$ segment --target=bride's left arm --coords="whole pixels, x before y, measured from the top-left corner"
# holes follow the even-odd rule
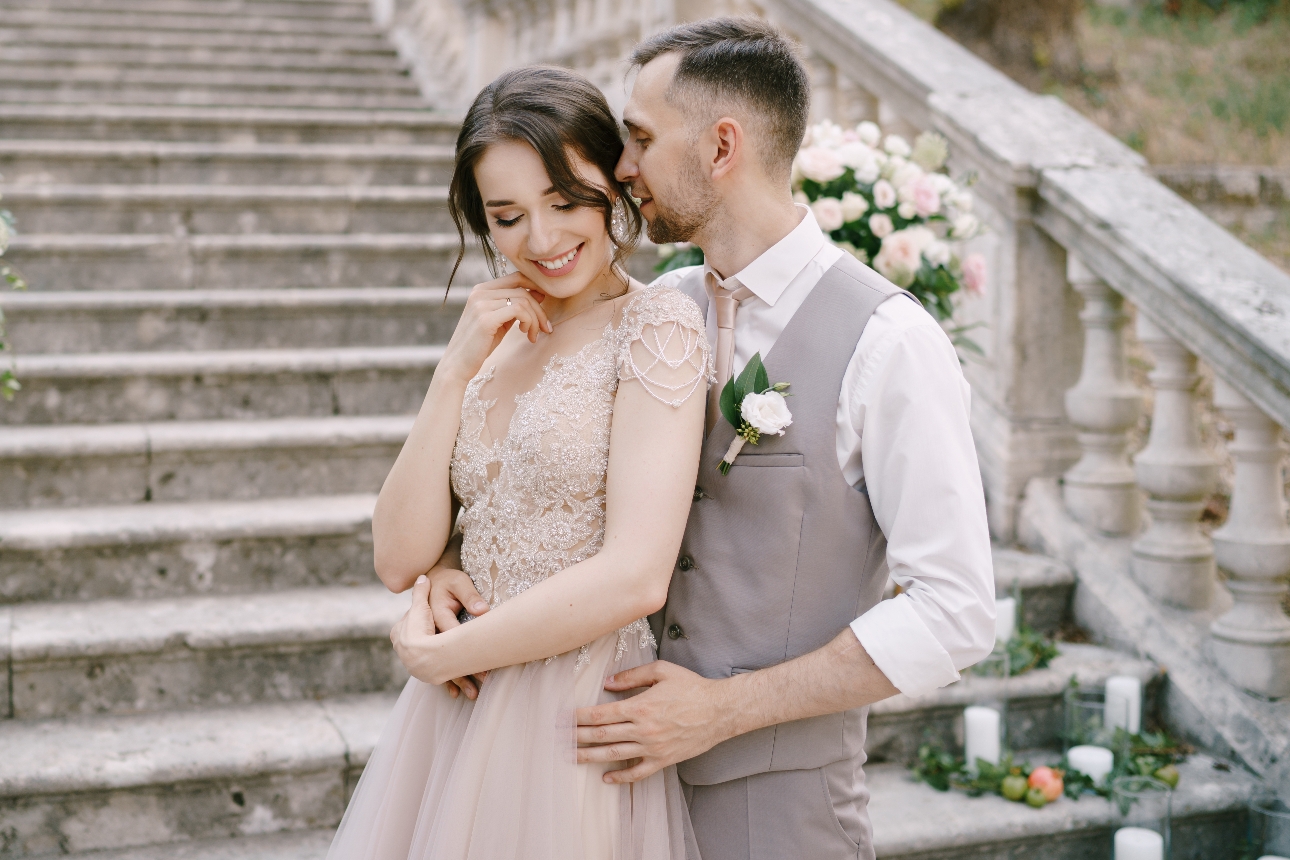
[[[693,496],[703,435],[707,368],[706,334],[675,323],[649,326],[628,347],[631,360],[617,392],[612,419],[607,478],[605,539],[599,553],[550,577],[467,624],[433,636],[433,625],[402,623],[393,634],[396,651],[413,676],[436,685],[451,679],[565,653],[660,609],[665,601]],[[414,589],[414,607],[425,601],[425,584]],[[683,398],[677,406],[663,400]],[[668,361],[654,361],[660,351]],[[681,360],[688,349],[692,360]]]

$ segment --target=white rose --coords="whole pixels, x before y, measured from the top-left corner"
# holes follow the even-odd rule
[[[881,167],[879,161],[873,157],[855,170],[855,177],[857,181],[863,184],[872,184],[881,176]]]
[[[948,264],[950,260],[951,254],[950,248],[948,244],[939,240],[935,240],[928,245],[923,251],[923,255],[932,266],[943,266]]]
[[[930,173],[928,176],[938,194],[945,195],[955,189],[954,182],[946,175],[942,173]]]
[[[810,137],[813,147],[835,148],[841,145],[844,139],[844,133],[842,128],[829,120],[825,120],[812,127]]]
[[[878,125],[871,121],[865,121],[857,124],[856,131],[860,140],[870,147],[876,147],[881,137],[881,131]]]
[[[891,218],[887,214],[880,213],[871,216],[868,223],[871,231],[875,237],[882,239],[891,234],[895,228]]]
[[[924,176],[924,171],[916,165],[911,162],[903,162],[892,171],[890,179],[893,186],[899,190],[903,190],[904,187],[912,184]]]
[[[955,209],[962,213],[972,212],[974,203],[973,197],[969,192],[963,191],[956,191],[947,196],[947,203]]]
[[[976,217],[970,214],[963,214],[953,220],[952,231],[953,238],[960,239],[966,239],[975,235],[979,227],[979,223]]]
[[[827,233],[839,229],[845,221],[841,201],[836,198],[828,197],[822,197],[811,204],[812,211],[821,230]]]
[[[835,151],[844,166],[857,170],[874,158],[873,150],[858,141],[853,141],[844,144]]]
[[[888,209],[896,205],[898,199],[896,190],[892,184],[885,180],[881,180],[874,184],[873,190],[874,202],[875,207],[882,210]]]
[[[902,137],[898,135],[893,134],[887,136],[883,143],[883,147],[889,154],[907,159],[910,155],[912,150],[909,143]]]
[[[740,407],[740,415],[762,435],[782,435],[784,431],[791,423],[792,417],[782,394],[773,390],[769,390],[761,394],[751,393],[745,396]]]
[[[897,213],[902,219],[911,220],[917,215],[917,208],[913,202],[902,202],[897,209]]]
[[[842,216],[845,224],[856,221],[868,211],[869,203],[863,195],[853,192],[845,192],[841,199]]]
[[[829,182],[843,175],[845,168],[838,156],[834,151],[818,146],[812,146],[799,151],[796,160],[796,168],[799,173],[806,178],[822,184]]]

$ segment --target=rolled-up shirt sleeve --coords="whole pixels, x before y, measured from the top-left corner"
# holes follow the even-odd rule
[[[959,679],[959,671],[987,656],[994,644],[994,578],[982,480],[969,422],[971,393],[949,338],[926,312],[905,298],[895,297],[883,303],[868,324],[843,381],[838,417],[838,454],[844,473],[853,484],[863,481],[878,523],[887,538],[887,558],[891,577],[902,589],[894,598],[881,602],[850,624],[855,634],[877,666],[900,692],[916,697]]]

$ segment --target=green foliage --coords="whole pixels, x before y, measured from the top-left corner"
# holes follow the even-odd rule
[[[18,232],[11,211],[0,209],[0,278],[11,287],[18,290],[26,289],[26,281],[17,269],[2,259],[7,250],[10,239]],[[11,365],[0,370],[0,396],[7,400],[12,400],[15,394],[21,387]],[[6,340],[5,321],[2,309],[0,309],[0,353],[8,352],[8,344]]]
[[[1055,642],[1042,634],[1023,625],[1019,625],[1006,646],[1009,656],[1010,674],[1015,676],[1036,668],[1047,668],[1051,660],[1059,656],[1060,652]]]
[[[666,245],[660,246],[659,261],[654,268],[655,274],[661,274],[678,269],[703,264],[704,258],[702,250],[697,246],[688,244],[683,246]]]
[[[924,782],[936,790],[944,792],[949,791],[951,784],[951,778],[962,773],[964,769],[964,761],[939,745],[929,742],[923,744],[918,751],[918,758],[912,769],[915,778]]]

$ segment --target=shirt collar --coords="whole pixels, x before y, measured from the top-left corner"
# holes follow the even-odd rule
[[[788,234],[738,273],[723,281],[705,260],[704,273],[713,277],[704,279],[710,292],[714,282],[730,288],[732,280],[747,288],[768,305],[773,306],[788,286],[819,252],[826,239],[809,207],[799,203],[795,207],[804,214],[798,225]]]

